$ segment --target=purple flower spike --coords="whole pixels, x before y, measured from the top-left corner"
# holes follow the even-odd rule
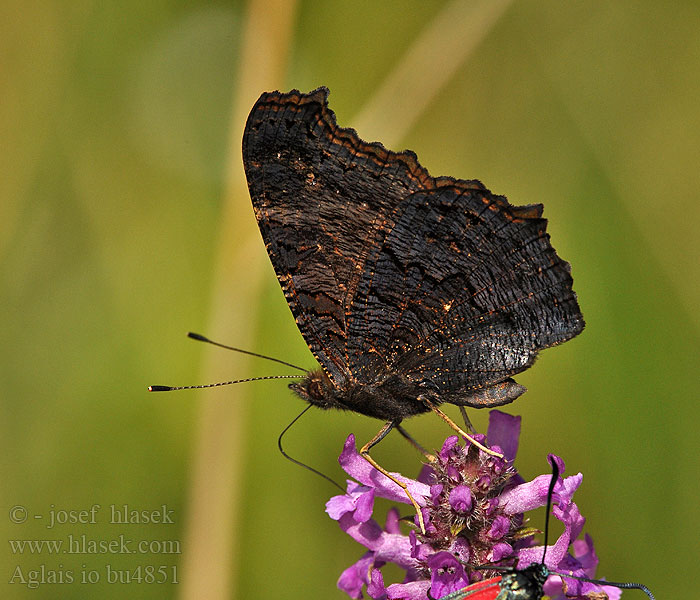
[[[342,573],[337,585],[352,598],[362,598],[362,588],[374,599],[428,600],[428,596],[439,598],[475,582],[500,575],[499,571],[489,570],[488,565],[527,567],[542,560],[544,546],[535,544],[533,528],[524,526],[527,512],[546,505],[551,474],[543,474],[526,483],[513,467],[520,436],[520,419],[495,410],[490,412],[488,438],[491,448],[499,448],[505,458],[488,455],[469,442],[462,444],[457,436],[450,436],[444,443],[434,462],[422,467],[419,481],[392,474],[405,483],[420,506],[426,526],[425,534],[416,526],[403,535],[401,528],[411,528],[411,521],[400,519],[396,508],[390,509],[383,528],[373,517],[376,496],[406,505],[409,501],[401,488],[369,464],[358,452],[352,435],[348,437],[340,458],[341,467],[356,481],[348,481],[347,494],[329,499],[325,509],[347,534],[364,546],[367,550],[357,562]],[[582,481],[582,474],[559,478],[554,487],[552,515],[564,524],[564,532],[546,548],[545,562],[548,569],[594,579],[598,560],[590,537],[578,539],[586,523],[572,497]],[[544,592],[555,599],[603,600],[606,593],[611,600],[619,599],[620,589],[553,575],[545,583]],[[392,562],[406,571],[402,583],[385,583],[382,566]],[[565,466],[560,457],[552,456],[563,475]]]

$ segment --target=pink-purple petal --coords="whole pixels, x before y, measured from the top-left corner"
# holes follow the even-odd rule
[[[326,511],[330,517],[336,520],[340,519],[345,513],[354,513],[356,520],[360,522],[367,521],[372,515],[374,500],[374,488],[359,485],[349,481],[347,494],[332,497],[326,504]]]
[[[357,499],[355,514],[355,519],[360,522],[367,522],[371,517],[373,512],[374,500],[374,490],[372,490],[360,495]]]
[[[395,507],[391,507],[387,513],[387,516],[385,524],[385,531],[392,534],[401,534],[399,522],[400,524],[400,516],[399,511]]]
[[[499,496],[499,504],[506,514],[511,515],[530,511],[545,505],[546,501],[547,493],[551,479],[551,475],[541,475],[530,481],[506,490]]]
[[[593,542],[589,534],[586,534],[583,540],[574,540],[572,547],[573,555],[580,563],[587,577],[594,578],[595,573],[599,560],[593,546]]]
[[[420,581],[415,581],[407,583],[392,584],[387,587],[387,598],[399,600],[425,600],[429,597],[427,595],[431,582],[428,580],[424,580]]]
[[[355,503],[354,498],[346,495],[340,496],[341,495],[333,497],[326,502],[326,512],[332,519],[337,520],[346,513],[355,511]]]
[[[581,515],[577,505],[573,502],[570,502],[568,506],[563,509],[557,505],[552,508],[552,513],[557,519],[571,527],[571,536],[572,540],[578,538],[583,529],[585,522],[585,518]]]
[[[376,469],[359,454],[356,447],[354,434],[350,434],[345,443],[344,448],[339,458],[340,465],[346,472],[364,485],[374,488],[376,495],[397,502],[410,503],[405,491],[396,483]],[[396,479],[406,484],[410,492],[418,504],[423,506],[429,493],[429,486],[412,479],[406,478],[397,473],[391,473]]]
[[[352,598],[357,599],[362,598],[362,587],[367,584],[367,575],[371,566],[374,562],[373,553],[367,552],[355,563],[343,571],[337,583],[337,587],[345,592]]]
[[[454,435],[449,437],[445,440],[441,449],[439,453],[439,458],[444,462],[448,461],[453,451],[458,444],[459,440],[458,436]]]
[[[468,541],[462,537],[459,537],[454,540],[450,546],[449,551],[458,558],[461,562],[466,564],[469,560],[471,555],[471,549]]]
[[[508,532],[510,528],[510,519],[504,516],[500,515],[494,519],[488,532],[489,536],[492,540],[499,540],[505,536]]]
[[[464,587],[469,584],[463,565],[459,562],[455,556],[448,552],[443,551],[435,553],[427,559],[427,565],[431,572],[431,595],[436,598],[440,598]]]
[[[370,597],[376,600],[381,600],[386,598],[386,588],[385,588],[382,574],[380,570],[374,567],[371,572],[371,578],[369,583],[367,586],[367,592]]]
[[[356,541],[371,550],[376,550],[381,544],[381,538],[384,533],[381,527],[373,520],[362,522],[356,521],[352,513],[346,513],[337,520],[342,530],[349,535]]]
[[[518,449],[521,424],[521,417],[507,414],[497,410],[492,410],[489,415],[489,423],[487,431],[487,438],[490,445],[498,445],[503,453],[505,458],[512,462],[515,458]]]
[[[451,507],[457,514],[467,514],[472,510],[473,502],[471,490],[467,485],[457,485],[451,491],[448,500]],[[443,486],[434,486],[438,488]]]
[[[512,545],[502,542],[495,544],[491,553],[489,557],[489,562],[497,563],[505,558],[512,556],[513,552]]]

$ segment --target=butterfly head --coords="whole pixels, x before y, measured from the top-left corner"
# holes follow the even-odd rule
[[[299,382],[290,384],[289,388],[304,400],[315,406],[324,409],[335,408],[339,407],[334,397],[335,397],[333,385],[327,375],[322,370],[316,371],[309,371],[305,377]]]

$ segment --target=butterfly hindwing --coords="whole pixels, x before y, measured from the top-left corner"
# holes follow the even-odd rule
[[[567,264],[558,257],[550,244],[538,206],[527,211],[510,205],[505,198],[471,187],[471,182],[455,181],[453,186],[414,193],[395,209],[393,228],[368,261],[348,318],[348,361],[354,373],[401,372],[416,381],[428,381],[443,401],[455,400],[470,390],[485,388],[529,367],[539,350],[575,336],[583,327]]]

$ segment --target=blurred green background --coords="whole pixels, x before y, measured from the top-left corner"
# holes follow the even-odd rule
[[[281,458],[276,436],[304,406],[278,380],[201,392],[146,393],[148,384],[192,384],[289,371],[187,340],[187,330],[310,367],[315,363],[296,329],[267,258],[241,177],[240,136],[248,109],[263,90],[328,86],[339,123],[395,149],[412,148],[432,174],[476,178],[517,204],[543,202],[554,246],[571,265],[587,327],[581,337],[542,354],[535,367],[518,378],[530,391],[507,410],[524,418],[518,466],[527,478],[547,471],[546,452],[561,454],[570,473],[584,472],[584,482],[576,497],[601,560],[599,574],[618,581],[643,581],[661,598],[688,597],[700,557],[698,395],[698,191],[700,187],[700,6],[695,2],[428,1],[173,2],[21,2],[6,0],[0,9],[0,164],[1,498],[3,538],[9,540],[67,539],[173,541],[132,554],[54,554],[4,543],[0,568],[3,598],[344,598],[334,585],[340,572],[363,553],[322,511],[334,488]],[[356,415],[312,411],[288,434],[289,453],[342,481],[336,458],[349,431],[367,441],[381,424]],[[374,454],[384,466],[417,474],[418,458],[399,436],[390,436]],[[110,524],[110,504],[135,510],[171,510],[172,524]],[[410,431],[427,446],[436,447],[449,432],[439,420],[428,415],[407,423]],[[97,523],[49,526],[50,511],[87,509],[98,503]],[[44,567],[44,582],[62,572],[63,582],[30,589],[21,579]],[[147,583],[148,567],[165,567],[170,582],[177,567],[177,583]],[[123,578],[132,573],[132,583],[108,583],[107,567]],[[27,522],[18,521],[14,506],[26,508]],[[483,430],[486,413],[471,415]],[[94,570],[100,582],[81,582]]]

